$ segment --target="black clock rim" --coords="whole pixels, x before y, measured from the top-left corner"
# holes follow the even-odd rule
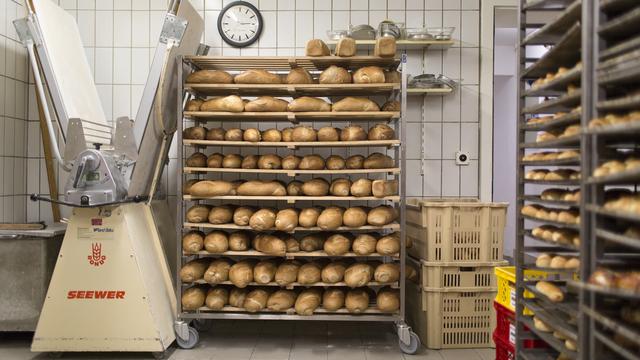
[[[251,45],[258,40],[261,34],[263,26],[263,20],[260,11],[252,4],[248,2],[244,1],[235,1],[230,3],[222,9],[219,15],[217,23],[218,30],[220,35],[224,42],[231,46],[238,48],[246,47]],[[222,29],[222,18],[226,11],[230,8],[239,5],[246,6],[253,10],[256,14],[258,18],[258,28],[256,32],[256,36],[252,40],[248,42],[237,42],[230,39],[225,35]]]

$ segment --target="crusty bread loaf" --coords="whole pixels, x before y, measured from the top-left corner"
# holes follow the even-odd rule
[[[357,69],[353,75],[353,82],[362,84],[365,83],[385,83],[385,77],[382,68],[375,66],[367,66]]]
[[[390,157],[386,155],[377,152],[370,155],[364,160],[363,167],[366,169],[392,168],[394,165],[394,160]]]
[[[368,136],[368,140],[391,140],[395,138],[395,133],[394,129],[389,126],[385,124],[377,124],[369,129]]]
[[[373,196],[380,198],[396,195],[398,194],[398,180],[374,180],[372,184],[372,190]]]
[[[262,69],[249,69],[235,76],[234,81],[237,84],[280,84],[282,79],[278,75]]]
[[[394,57],[396,52],[396,39],[391,36],[383,36],[376,39],[376,43],[374,49],[374,56],[384,57],[386,58],[390,57]]]
[[[209,111],[214,112],[218,111],[231,112],[240,112],[244,111],[244,104],[243,99],[236,95],[230,95],[230,96],[214,98],[203,103],[200,108],[201,111]]]
[[[356,43],[354,39],[349,37],[344,37],[339,39],[336,45],[335,52],[335,56],[346,57],[350,57],[356,55]]]
[[[305,69],[301,67],[295,67],[287,74],[286,81],[287,84],[310,84],[314,83],[313,78],[309,72]]]
[[[384,73],[385,79],[385,83],[400,83],[401,81],[401,73],[396,70],[386,70]]]
[[[373,101],[367,98],[357,97],[346,97],[333,104],[332,111],[379,111],[380,109],[378,105]]]
[[[552,302],[562,302],[564,299],[564,295],[561,289],[552,283],[545,281],[538,281],[536,284],[536,289],[543,294]]]
[[[328,47],[324,41],[317,39],[312,39],[307,42],[306,46],[306,50],[305,52],[306,56],[311,56],[315,57],[320,56],[330,56],[330,51]]]
[[[203,197],[221,196],[229,194],[233,187],[231,183],[227,181],[219,180],[202,180],[191,186],[190,190],[190,194],[194,196]]]
[[[291,101],[288,105],[287,110],[293,112],[326,112],[331,111],[331,104],[330,104],[323,100],[318,98],[304,96],[295,99]]]
[[[206,138],[207,129],[203,127],[199,127],[197,126],[195,127],[191,127],[184,129],[183,134],[183,138],[185,139],[202,140]]]
[[[192,230],[185,234],[182,239],[182,247],[185,252],[197,252],[203,249],[204,234],[200,231]]]
[[[206,140],[210,140],[221,141],[225,139],[226,130],[222,128],[212,128],[207,131],[206,136]]]
[[[372,195],[372,181],[366,178],[362,178],[353,182],[350,191],[352,196],[359,197],[364,197]]]
[[[261,96],[254,100],[248,102],[245,106],[244,110],[248,112],[283,112],[287,111],[288,102],[284,100],[272,97],[273,96]]]
[[[367,139],[367,135],[363,128],[359,125],[351,125],[344,128],[340,133],[340,141],[361,141]]]
[[[185,161],[185,165],[188,167],[205,167],[207,163],[207,157],[203,153],[197,152],[189,156]]]
[[[381,109],[382,111],[395,112],[401,111],[401,106],[400,102],[395,100],[392,100],[385,103],[384,103]]]
[[[204,102],[203,100],[199,99],[194,99],[187,101],[184,111],[199,111],[201,106]]]
[[[200,223],[207,221],[208,216],[211,208],[210,206],[206,205],[197,204],[188,209],[185,215],[187,222]]]
[[[238,187],[236,191],[237,195],[246,196],[283,196],[287,195],[285,186],[281,183],[277,181],[271,180],[252,180],[245,182]]]
[[[344,68],[333,65],[331,65],[320,74],[319,79],[319,84],[344,84],[352,82],[352,77],[350,73]]]
[[[340,130],[335,128],[336,127],[326,126],[328,127],[323,127],[318,130],[317,133],[317,137],[318,141],[338,141],[340,137]]]
[[[233,83],[233,76],[225,71],[219,70],[200,70],[192,73],[188,75],[186,79],[186,83],[196,83],[219,84],[228,84]]]

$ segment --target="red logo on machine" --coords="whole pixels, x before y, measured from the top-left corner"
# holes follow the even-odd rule
[[[91,255],[88,256],[88,260],[90,264],[97,267],[104,264],[106,260],[106,256],[102,255],[101,248],[101,244],[99,243],[92,243],[91,250]]]
[[[92,218],[91,221],[91,225],[94,226],[101,226],[102,224],[102,219],[100,218]]]

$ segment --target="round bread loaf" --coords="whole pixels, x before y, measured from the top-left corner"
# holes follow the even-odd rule
[[[298,166],[299,170],[321,170],[325,168],[325,160],[318,155],[313,154],[311,155],[305,155],[300,162]]]
[[[367,134],[361,126],[357,125],[351,125],[346,127],[341,131],[340,136],[340,141],[361,141],[367,139]]]
[[[283,289],[279,289],[270,295],[267,301],[267,308],[273,311],[284,311],[288,309],[292,308],[295,302],[297,295],[294,291],[290,290]]]
[[[301,158],[295,155],[288,155],[282,159],[281,164],[282,168],[286,170],[292,170],[297,169],[301,161]]]
[[[275,228],[280,231],[289,232],[293,231],[298,225],[298,219],[299,217],[297,209],[290,208],[288,209],[283,209],[279,211],[276,216],[275,224]]]
[[[303,183],[299,181],[295,180],[290,182],[287,186],[287,195],[292,196],[304,196],[302,188],[303,184]]]
[[[343,280],[346,267],[345,263],[341,261],[336,261],[328,263],[322,270],[321,277],[323,282],[333,284],[340,282]]]
[[[238,232],[231,233],[228,237],[229,246],[229,250],[234,251],[244,251],[249,250],[251,241],[251,234],[246,231],[236,231]]]
[[[225,155],[222,161],[222,167],[225,168],[240,168],[242,163],[242,157],[238,154],[228,154],[226,155]]]
[[[295,142],[310,142],[317,141],[317,134],[315,130],[311,127],[307,126],[298,126],[293,129],[292,136],[292,140]]]
[[[309,262],[304,264],[300,267],[298,271],[297,282],[304,285],[308,285],[316,283],[321,281],[321,273],[322,269],[320,265],[315,262]]]
[[[246,259],[238,262],[234,264],[230,267],[229,274],[229,279],[236,287],[240,288],[244,288],[250,284],[253,280],[253,268],[255,264],[255,260]]]
[[[208,217],[208,221],[212,224],[224,224],[232,222],[234,210],[231,206],[227,205],[221,205],[212,207],[209,213]]]
[[[309,234],[301,238],[300,243],[300,248],[302,251],[309,252],[317,251],[323,249],[323,245],[325,240],[324,234]]]
[[[207,129],[203,127],[190,127],[183,130],[183,139],[200,140],[204,140],[206,137]]]
[[[328,47],[324,41],[317,39],[311,39],[306,43],[306,47],[305,52],[306,56],[318,57],[319,56],[330,56],[330,51]]]
[[[200,106],[200,111],[217,112],[244,112],[244,102],[240,96],[234,95],[230,95],[225,97],[217,97],[206,101]]]
[[[218,141],[222,141],[226,139],[225,138],[226,130],[222,128],[213,128],[209,130],[208,129],[206,136],[206,140]]]
[[[320,74],[319,79],[319,84],[346,84],[352,82],[352,77],[350,73],[344,68],[333,65],[331,65]]]
[[[309,208],[305,208],[301,210],[299,217],[299,226],[307,228],[314,227],[317,225],[317,221],[322,211],[319,207],[311,207]]]
[[[373,169],[390,168],[394,167],[394,160],[390,157],[386,155],[377,152],[370,155],[364,160],[363,167],[366,169]]]
[[[400,271],[398,263],[384,263],[377,266],[374,272],[374,280],[381,283],[389,283],[398,281],[400,277]]]
[[[376,250],[377,239],[370,234],[364,233],[362,234],[358,234],[354,240],[352,247],[353,252],[359,255],[369,255],[375,252]]]
[[[321,302],[322,298],[322,289],[320,288],[314,287],[303,290],[296,299],[294,307],[297,314],[300,315],[308,316],[312,315],[314,311],[318,308]]]
[[[369,296],[368,292],[364,289],[353,289],[348,291],[345,300],[345,306],[349,312],[354,313],[361,313],[368,309],[369,301]]]
[[[364,167],[364,163],[365,159],[364,156],[360,155],[355,155],[348,157],[346,160],[346,165],[347,169],[361,169]]]
[[[270,294],[270,290],[266,289],[258,288],[254,288],[248,293],[244,300],[243,305],[244,309],[250,313],[254,313],[266,308],[268,299]]]
[[[398,215],[396,209],[390,206],[386,205],[382,205],[374,208],[370,211],[369,211],[367,220],[368,224],[376,226],[381,226],[389,224],[397,219]]]
[[[386,287],[379,291],[376,297],[376,305],[379,310],[386,313],[390,313],[397,312],[400,307],[400,297],[399,290]]]
[[[305,69],[301,67],[296,67],[291,69],[286,78],[286,84],[310,84],[314,83],[313,78],[309,72]]]
[[[281,80],[279,76],[268,71],[260,69],[249,69],[235,76],[234,81],[237,84],[280,84]]]
[[[209,265],[210,260],[205,258],[206,259],[198,259],[192,260],[183,265],[180,270],[179,274],[181,281],[186,282],[193,282],[202,279],[204,275],[205,271]]]
[[[258,160],[258,168],[263,169],[280,169],[282,166],[282,162],[281,157],[275,154],[264,154],[266,155],[261,155]]]
[[[258,251],[262,252],[266,254],[280,256],[284,256],[286,252],[286,242],[282,239],[276,236],[269,234],[257,234],[253,240],[253,248]]]
[[[275,281],[278,285],[283,286],[290,284],[296,281],[297,277],[298,271],[301,265],[298,260],[286,260],[279,265],[277,269],[274,277]]]
[[[359,97],[346,97],[334,103],[331,107],[333,112],[364,111],[380,111],[380,107],[374,101],[367,98]]]
[[[221,168],[223,164],[224,156],[219,153],[215,153],[208,156],[207,161],[207,167],[212,168]]]
[[[188,167],[206,167],[207,165],[207,156],[204,154],[200,152],[196,152],[190,156],[186,159],[185,164]]]
[[[259,142],[261,139],[261,134],[259,130],[254,128],[248,128],[250,129],[246,129],[243,133],[243,139],[244,141],[253,142]]]
[[[236,287],[232,288],[231,289],[229,296],[229,305],[233,307],[242,308],[244,303],[244,299],[245,299],[248,293],[248,289],[242,288],[234,288]]]
[[[284,129],[283,129],[281,133],[283,142],[292,142],[292,138],[293,128],[289,127]]]
[[[237,208],[236,208],[233,215],[233,223],[240,226],[245,226],[249,224],[250,218],[256,210],[252,207],[246,206],[242,206]]]
[[[347,286],[353,288],[364,286],[368,284],[372,280],[373,272],[371,265],[364,263],[356,263],[351,265],[346,269],[344,277],[344,281]]]
[[[384,236],[379,239],[376,244],[376,252],[383,255],[394,255],[400,252],[400,232],[394,232],[394,233]]]
[[[322,306],[325,310],[330,311],[335,311],[343,307],[344,307],[345,297],[345,293],[342,289],[338,288],[327,288],[323,294],[322,302]]]
[[[348,253],[351,247],[351,239],[343,234],[333,234],[326,239],[323,246],[324,251],[330,256],[339,256]]]
[[[362,84],[365,83],[385,83],[385,76],[383,71],[381,67],[375,66],[367,66],[357,69],[353,75],[353,82]]]
[[[207,252],[212,253],[223,253],[228,250],[228,237],[226,233],[221,231],[212,231],[205,236],[204,243],[204,247]]]
[[[367,224],[367,213],[364,208],[360,207],[351,207],[344,211],[343,218],[343,222],[344,226],[351,227],[359,227],[363,226]]]
[[[388,101],[385,103],[383,105],[381,109],[382,111],[393,112],[397,112],[401,111],[401,105],[399,101],[393,100],[392,101]]]
[[[339,141],[340,135],[340,133],[338,129],[334,127],[324,127],[320,128],[317,132],[317,140],[320,141]]]
[[[261,284],[267,284],[274,281],[275,275],[277,268],[275,261],[271,260],[261,260],[254,266],[253,271],[254,282]]]
[[[291,101],[288,105],[287,110],[291,112],[327,112],[331,111],[331,104],[322,99],[318,98],[304,96],[295,99]]]
[[[326,168],[329,170],[341,170],[345,168],[346,167],[346,163],[344,159],[341,156],[337,155],[330,155],[326,160]]]
[[[344,197],[349,196],[350,190],[351,185],[352,185],[350,180],[346,178],[340,178],[342,179],[337,179],[333,180],[329,189],[329,193],[334,196]]]
[[[325,179],[321,178],[314,178],[303,183],[302,188],[304,195],[309,196],[325,196],[329,193],[329,189],[330,185]]]
[[[185,252],[190,253],[195,253],[202,250],[204,242],[204,233],[196,230],[192,230],[183,235],[182,240],[182,247]]]
[[[209,284],[213,285],[221,283],[228,280],[229,271],[233,262],[228,259],[220,258],[222,259],[215,259],[212,261],[210,263],[204,274],[204,280]]]
[[[233,129],[229,129],[225,132],[224,139],[226,141],[242,141],[243,139],[243,130],[238,128],[231,128]]]
[[[342,220],[344,209],[340,207],[331,206],[324,209],[319,216],[317,220],[317,226],[324,230],[334,230],[342,226]]]
[[[254,100],[248,102],[245,106],[244,111],[251,112],[286,112],[288,103],[287,101],[270,96],[261,96]]]
[[[368,136],[368,140],[390,140],[395,139],[395,133],[394,129],[385,124],[376,124],[375,126],[369,129]]]
[[[197,204],[199,205],[195,205],[188,209],[185,215],[187,222],[196,223],[201,223],[207,221],[208,217],[211,207],[207,205],[203,205]]]
[[[273,129],[268,129],[264,131],[263,130],[262,137],[263,141],[268,142],[280,142],[282,139],[282,135],[280,131],[272,128]]]
[[[221,286],[217,286],[210,289],[209,290],[206,297],[205,302],[206,307],[212,310],[219,310],[223,309],[228,302],[229,296],[229,290]]]
[[[362,178],[357,180],[352,184],[350,189],[351,195],[358,197],[364,197],[372,195],[372,181],[366,178]]]
[[[181,301],[183,310],[196,310],[203,306],[205,301],[206,294],[203,286],[195,286],[185,290],[182,295]]]
[[[266,209],[261,209],[255,212],[251,217],[249,221],[249,226],[255,230],[262,231],[270,229],[274,227],[275,223],[276,216],[276,212],[272,209],[264,208]]]
[[[246,155],[243,159],[241,163],[241,168],[244,169],[256,169],[258,166],[259,155]]]

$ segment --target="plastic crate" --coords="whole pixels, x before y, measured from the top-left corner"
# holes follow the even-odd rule
[[[463,291],[448,289],[440,291],[424,291],[415,284],[408,282],[406,286],[406,313],[407,319],[426,347],[434,349],[449,348],[468,348],[493,347],[492,331],[495,326],[496,314],[492,305],[495,294],[494,290]]]
[[[501,261],[503,257],[504,228],[508,203],[486,203],[480,202],[476,199],[450,199],[434,200],[408,199],[406,207],[406,230],[407,236],[414,245],[407,250],[414,257],[433,262],[484,262]]]
[[[516,328],[515,313],[505,307],[494,301],[493,305],[496,311],[496,327],[494,331],[494,341],[497,336],[502,341],[508,343],[514,350],[516,341],[515,332]],[[523,343],[524,348],[544,348],[548,346],[543,340],[537,339],[525,339]],[[525,325],[524,331],[528,332],[529,330]]]
[[[501,305],[514,312],[515,312],[516,302],[516,296],[515,285],[516,281],[515,266],[507,266],[505,267],[496,267],[495,272],[497,279],[497,292],[495,300],[497,302]],[[525,277],[529,280],[539,280],[546,279],[554,275],[554,273],[537,270],[525,270],[524,273]],[[526,298],[532,298],[535,296],[530,292],[525,289],[523,296]],[[523,314],[526,315],[533,315],[533,312],[525,308]]]
[[[429,289],[444,288],[468,288],[487,287],[496,288],[497,285],[494,267],[499,266],[508,265],[507,261],[480,263],[471,263],[464,266],[454,263],[432,263],[420,260],[421,270],[422,286]]]
[[[496,352],[495,360],[515,360],[515,350],[513,346],[499,337],[495,332],[493,335],[493,339],[495,343],[495,354]]]

